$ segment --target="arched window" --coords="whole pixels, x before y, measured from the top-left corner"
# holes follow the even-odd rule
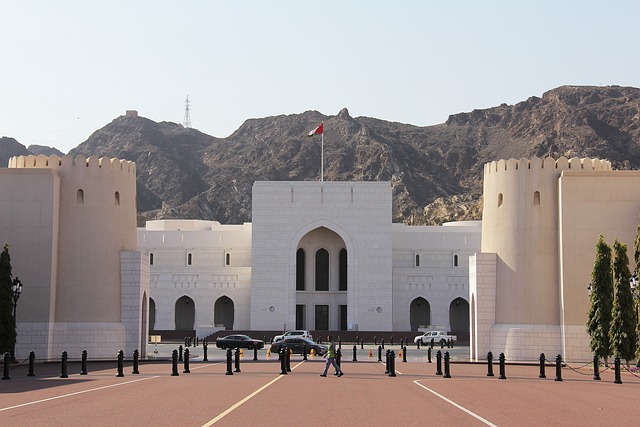
[[[118,206],[120,205],[120,195],[118,191],[116,191],[115,194],[115,205]]]
[[[319,249],[316,253],[315,258],[315,291],[329,291],[329,254],[327,250],[323,249]]]
[[[503,195],[504,194],[500,193],[498,195],[498,207],[502,206],[503,202]]]
[[[458,256],[456,253],[454,256],[453,263],[454,267],[458,267]]]
[[[225,265],[228,266],[230,265],[230,255],[228,252],[225,257]]]
[[[305,262],[306,256],[305,251],[301,248],[299,248],[296,253],[296,290],[301,291],[305,291]]]
[[[421,255],[417,254],[415,256],[415,266],[418,267],[420,266],[420,256]]]
[[[347,291],[347,250],[343,248],[339,253],[339,291]]]
[[[78,189],[77,192],[77,203],[79,204],[83,204],[84,202],[84,193],[82,189]]]
[[[539,191],[535,191],[533,195],[533,205],[540,205],[540,193]]]
[[[192,265],[192,253],[188,253],[187,260],[187,265]]]
[[[149,255],[149,264],[152,265],[153,265],[154,261],[154,255],[155,254],[151,253]]]

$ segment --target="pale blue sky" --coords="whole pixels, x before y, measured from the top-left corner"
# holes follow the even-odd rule
[[[315,110],[333,116],[346,106],[353,117],[365,116],[423,126],[445,122],[449,114],[518,102],[561,85],[616,85],[640,87],[638,43],[640,39],[640,2],[636,1],[368,1],[134,1],[0,0],[0,136],[12,136],[25,145],[36,144],[54,146],[66,152],[83,142],[93,132],[131,108],[152,120],[182,123],[186,95],[190,95],[192,127],[218,137],[227,137],[247,119]]]

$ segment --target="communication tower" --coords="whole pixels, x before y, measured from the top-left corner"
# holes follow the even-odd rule
[[[190,111],[190,105],[189,107],[190,102],[187,95],[185,102],[185,112],[184,116],[183,125],[186,128],[191,128]]]

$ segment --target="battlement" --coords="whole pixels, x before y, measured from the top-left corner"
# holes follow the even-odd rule
[[[35,155],[21,156],[10,157],[8,168],[48,168],[63,171],[67,170],[70,172],[75,168],[83,166],[92,170],[96,170],[102,172],[119,172],[128,173],[135,177],[135,163],[131,161],[114,158],[92,156],[88,158],[82,155],[74,157],[70,155],[66,155],[61,158],[56,155],[47,156],[43,155]]]
[[[551,157],[543,159],[536,157],[530,159],[522,158],[518,160],[514,159],[493,161],[484,165],[484,174],[486,179],[488,175],[499,174],[505,172],[536,171],[539,173],[547,173],[551,175],[555,175],[564,170],[612,171],[611,162],[607,160],[574,157],[569,159],[563,156],[556,160]]]

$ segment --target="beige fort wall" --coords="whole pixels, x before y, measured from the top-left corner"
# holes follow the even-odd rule
[[[482,229],[482,250],[470,263],[470,280],[472,357],[483,357],[487,351],[503,351],[512,359],[536,359],[541,351],[547,354],[561,353],[567,358],[584,359],[588,352],[585,324],[588,307],[586,290],[595,254],[595,244],[599,234],[611,235],[610,244],[616,237],[628,243],[635,236],[640,200],[633,186],[640,187],[639,172],[612,171],[610,162],[597,159],[561,158],[501,160],[484,165],[484,203]]]
[[[136,175],[135,164],[127,160],[78,156],[30,156],[11,157],[6,173],[17,183],[22,195],[15,193],[9,204],[13,210],[10,214],[0,210],[9,230],[24,220],[25,214],[15,211],[24,195],[37,194],[34,198],[44,206],[39,225],[45,224],[46,237],[37,244],[32,240],[19,239],[14,243],[19,248],[17,253],[12,250],[12,260],[15,264],[14,274],[25,278],[25,286],[18,316],[18,343],[16,351],[28,351],[39,346],[51,356],[63,350],[78,355],[84,347],[95,355],[103,353],[112,356],[115,347],[132,350],[143,342],[139,326],[124,324],[123,319],[133,323],[137,315],[131,313],[131,305],[123,304],[123,295],[148,295],[148,276],[146,293],[141,284],[146,274],[134,265],[143,263],[136,251]],[[19,252],[33,252],[39,254],[37,259],[24,264]],[[51,176],[50,182],[45,185],[32,181],[39,175]],[[37,265],[39,273],[30,278],[32,265]],[[127,272],[123,272],[122,264],[127,264]],[[132,334],[130,328],[138,328],[137,332]],[[31,348],[21,347],[25,343]],[[38,223],[32,219],[31,225]],[[48,269],[50,273],[41,273]]]

